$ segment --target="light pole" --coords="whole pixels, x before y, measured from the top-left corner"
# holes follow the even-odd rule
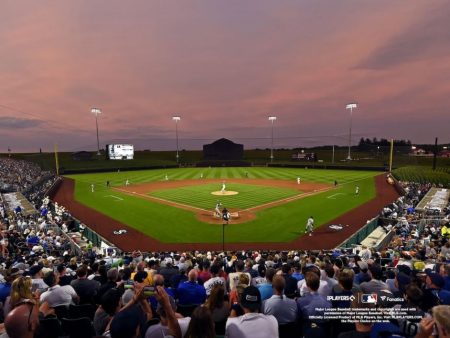
[[[350,103],[346,105],[346,109],[350,109],[350,120],[349,135],[348,152],[347,160],[351,160],[351,142],[352,124],[352,110],[357,108],[357,104],[355,103]]]
[[[179,153],[178,136],[178,126],[177,128],[178,123],[181,119],[182,118],[178,116],[174,116],[173,115],[172,120],[175,121],[176,129],[176,162],[179,163]]]
[[[101,110],[97,108],[92,108],[91,111],[95,116],[96,122],[96,126],[97,142],[98,152],[97,150],[97,155],[98,155],[102,154],[100,152],[99,140],[98,123],[98,115],[101,114]]]
[[[271,149],[270,160],[272,164],[274,157],[273,153],[274,143],[274,132],[273,134],[274,128],[274,121],[278,118],[275,116],[269,116],[268,119],[272,123],[271,132]]]

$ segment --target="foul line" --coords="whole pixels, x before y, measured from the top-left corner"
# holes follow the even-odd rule
[[[327,188],[322,188],[317,190],[306,193],[304,193],[290,197],[283,199],[270,202],[253,207],[246,209],[241,210],[241,212],[257,210],[262,208],[269,207],[273,205],[279,205],[283,204],[303,198],[309,196],[313,195],[333,189],[335,188],[333,187],[325,187]]]
[[[112,195],[106,195],[103,197],[111,197],[116,199],[119,200],[123,201],[123,199],[119,197]]]
[[[342,195],[346,195],[343,193],[337,193],[332,195],[331,195],[326,198],[329,199],[335,199],[334,196]]]
[[[140,193],[132,192],[118,188],[114,188],[114,189],[124,193],[133,196],[137,196],[135,195],[151,200],[161,202],[168,205],[176,205],[184,209],[193,210],[198,210],[204,212],[209,212],[212,210],[208,210],[189,205],[184,204],[152,196]]]

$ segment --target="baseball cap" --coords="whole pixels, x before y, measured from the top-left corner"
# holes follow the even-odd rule
[[[29,273],[32,277],[33,276],[39,272],[43,269],[43,266],[41,265],[33,265],[31,268],[30,266]]]
[[[397,274],[396,278],[399,285],[400,286],[406,286],[410,284],[411,282],[411,280],[410,276],[402,272],[401,272]]]
[[[445,283],[445,281],[443,277],[439,274],[434,272],[427,272],[427,275],[430,279],[433,284],[440,288],[444,287]]]
[[[242,307],[247,308],[253,311],[254,311],[260,308],[261,302],[261,295],[258,289],[254,286],[247,286],[243,291],[241,299],[241,303]]]
[[[402,265],[397,265],[397,268],[399,272],[402,272],[407,275],[410,275],[412,271],[410,267],[408,265],[400,264]]]

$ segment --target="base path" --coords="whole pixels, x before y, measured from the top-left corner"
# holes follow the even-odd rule
[[[225,243],[225,250],[292,250],[333,249],[352,235],[368,221],[378,214],[384,206],[392,202],[399,197],[394,187],[386,182],[386,176],[382,174],[375,177],[376,197],[364,204],[315,229],[312,237],[302,236],[290,242],[259,242]],[[222,250],[222,243],[163,243],[109,217],[75,200],[74,195],[75,181],[65,177],[62,183],[52,199],[67,208],[72,215],[83,222],[93,230],[124,251],[130,252],[138,249],[145,252],[158,251],[181,251],[204,250]],[[339,224],[348,225],[338,232],[329,228],[330,224]],[[127,234],[117,235],[113,233],[116,229],[127,229]],[[303,192],[306,186],[302,183],[299,187]],[[167,182],[166,188],[177,183]]]

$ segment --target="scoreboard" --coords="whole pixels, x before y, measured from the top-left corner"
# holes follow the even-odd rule
[[[134,146],[129,144],[108,144],[107,147],[107,158],[111,160],[132,160],[134,157]]]

